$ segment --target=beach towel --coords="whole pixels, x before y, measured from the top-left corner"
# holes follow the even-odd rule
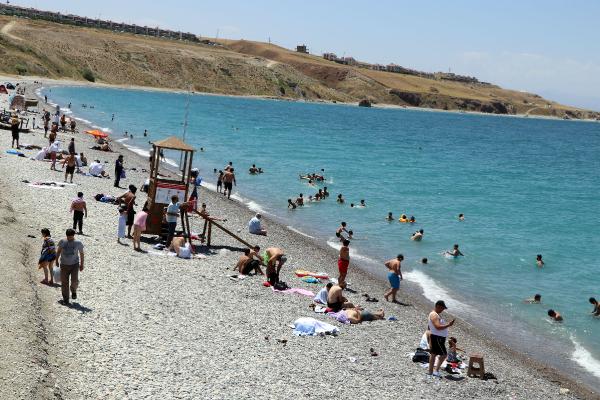
[[[328,317],[329,316],[335,319],[339,322],[345,324],[349,324],[350,322],[348,319],[346,312],[343,310],[340,311],[336,313],[332,312],[328,313]]]
[[[327,323],[308,317],[304,317],[296,320],[293,324],[294,329],[293,333],[298,336],[311,336],[323,334],[335,334],[339,333],[339,329],[336,327]]]
[[[302,281],[307,283],[311,283],[315,284],[316,283],[320,283],[320,280],[314,277],[310,276],[305,276],[301,278]]]
[[[327,299],[328,295],[327,288],[322,288],[318,293],[313,299],[314,302],[320,304],[326,305],[327,303]]]
[[[53,189],[62,189],[65,187],[62,185],[50,185],[43,183],[31,183],[27,186],[38,188]]]
[[[301,295],[312,297],[315,295],[312,291],[300,288],[292,288],[284,290],[283,291],[277,290],[272,287],[273,292],[284,293],[289,293],[287,294],[297,293]]]

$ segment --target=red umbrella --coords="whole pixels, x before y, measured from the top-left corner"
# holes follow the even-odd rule
[[[84,132],[98,138],[101,137],[101,138],[105,138],[109,136],[108,134],[102,131],[98,130],[88,130]]]

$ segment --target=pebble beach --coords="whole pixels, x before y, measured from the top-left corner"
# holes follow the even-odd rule
[[[200,258],[182,260],[141,241],[145,253],[134,252],[130,240],[117,244],[117,207],[93,200],[97,193],[119,196],[127,190],[114,188],[112,180],[75,174],[74,184],[50,188],[33,187],[22,181],[63,182],[64,170],[51,171],[49,162],[31,160],[38,150],[23,150],[24,158],[4,152],[10,148],[10,131],[2,130],[0,134],[0,242],[6,280],[0,291],[0,340],[4,360],[0,369],[0,399],[165,399],[340,398],[395,398],[424,399],[447,398],[486,399],[593,399],[599,396],[555,370],[521,356],[459,319],[450,332],[468,354],[484,353],[486,370],[498,378],[486,381],[461,375],[437,380],[425,379],[426,370],[410,359],[426,327],[431,304],[416,294],[400,289],[399,298],[406,306],[386,302],[382,297],[387,285],[351,263],[348,280],[353,291],[346,294],[349,300],[372,311],[383,308],[387,317],[395,319],[346,326],[309,308],[311,297],[277,293],[263,286],[261,276],[233,279],[233,268],[243,249],[242,244],[213,229],[213,247],[198,246]],[[322,285],[304,283],[293,274],[296,269],[324,272],[337,277],[337,252],[264,217],[263,223],[270,233],[265,237],[248,234],[247,221],[255,214],[241,204],[203,188],[199,194],[212,216],[227,218],[224,226],[264,249],[272,245],[283,248],[288,258],[280,277],[291,286],[318,292]],[[84,235],[76,237],[85,244],[85,269],[79,276],[78,298],[70,308],[59,304],[60,288],[39,284],[44,275],[36,268],[41,242],[40,228],[49,228],[56,242],[72,224],[69,204],[79,191],[84,193],[89,215],[84,221]],[[148,161],[112,141],[113,153],[91,150],[93,139],[81,133],[74,135],[77,152],[84,151],[89,161],[96,159],[106,163],[106,171],[112,175],[117,154],[124,154],[127,177],[120,184],[141,186],[148,175]],[[341,330],[338,336],[296,337],[289,325],[301,317],[312,317],[335,325]],[[21,135],[21,144],[47,145],[42,128]],[[64,148],[73,135],[61,132],[57,135]],[[192,230],[202,230],[200,218],[192,218]],[[141,208],[146,195],[138,191],[137,208]],[[380,300],[374,304],[365,302],[364,293]],[[36,86],[29,82],[27,90],[32,97]]]

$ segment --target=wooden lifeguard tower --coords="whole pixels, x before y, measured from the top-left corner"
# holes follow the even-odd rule
[[[172,195],[178,195],[180,203],[186,202],[189,197],[189,187],[193,158],[194,148],[187,144],[177,137],[172,136],[152,143],[152,148],[150,158],[150,179],[148,189],[148,215],[145,233],[160,235],[163,233],[163,225],[164,209],[170,204]],[[161,157],[164,150],[171,150],[181,152],[181,164],[179,167],[180,174],[175,174],[165,169],[163,174],[160,173]],[[189,223],[186,207],[182,207],[180,224],[178,224],[189,238]]]

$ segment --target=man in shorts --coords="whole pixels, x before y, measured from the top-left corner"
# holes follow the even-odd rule
[[[234,172],[234,168],[230,168],[226,170],[225,171],[222,178],[224,189],[223,194],[230,198],[232,190],[234,184],[237,185]]]
[[[127,208],[127,217],[126,221],[127,229],[127,238],[132,239],[131,232],[134,223],[135,211],[134,207],[136,198],[137,187],[133,185],[129,185],[129,191],[124,194],[120,196],[116,199],[118,204],[124,204]]]
[[[427,377],[434,377],[441,378],[439,371],[442,364],[445,360],[447,356],[447,350],[445,344],[446,339],[448,335],[448,328],[454,324],[455,320],[453,320],[448,323],[439,315],[447,308],[443,300],[438,300],[435,304],[434,308],[430,313],[428,317],[428,326],[431,333],[430,338],[430,344],[431,342],[429,365]],[[436,367],[436,372],[433,372],[436,356],[438,360]]]
[[[66,163],[64,183],[65,182],[67,182],[67,178],[70,174],[70,183],[73,183],[73,176],[75,171],[76,165],[76,159],[74,153],[71,153],[67,156],[66,156],[62,164],[64,168]]]
[[[349,302],[347,298],[343,296],[343,290],[346,286],[345,283],[340,283],[332,286],[329,290],[327,297],[327,307],[334,312],[338,312],[344,309],[350,308],[354,308],[353,304]]]
[[[268,281],[272,286],[279,282],[279,277],[280,271],[287,259],[282,249],[274,247],[266,249],[263,257],[263,261],[266,266],[267,277]]]
[[[348,270],[350,259],[349,251],[349,247],[350,241],[344,238],[339,254],[338,265],[339,274],[338,281],[340,284],[345,282]]]

